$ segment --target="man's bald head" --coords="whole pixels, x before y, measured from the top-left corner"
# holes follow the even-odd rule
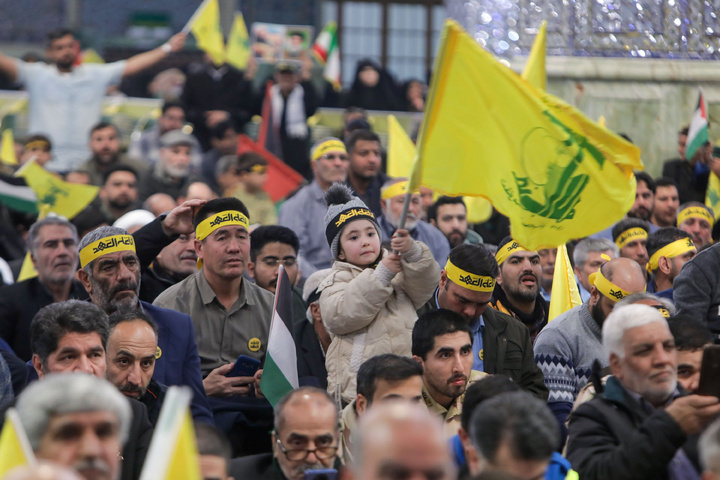
[[[423,405],[390,401],[376,406],[361,417],[358,428],[352,433],[354,437],[352,443],[355,462],[354,475],[356,479],[371,480],[383,478],[409,478],[416,474],[424,474],[425,478],[449,479],[454,477],[454,470],[449,450],[438,418],[430,413]]]
[[[598,272],[613,285],[612,289],[620,289],[630,294],[642,292],[646,291],[646,283],[642,267],[634,260],[624,257],[620,257],[611,260],[601,266]],[[610,295],[608,291],[603,291],[603,288],[599,288],[599,283],[591,287],[591,296],[588,302],[593,319],[601,326],[606,318],[614,308],[617,298]]]

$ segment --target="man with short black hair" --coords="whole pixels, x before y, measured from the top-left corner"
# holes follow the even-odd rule
[[[688,232],[692,237],[694,243],[697,249],[701,250],[705,247],[712,244],[712,233],[715,220],[714,212],[704,204],[699,202],[688,202],[683,204],[679,208],[677,218],[677,227],[681,230]]]
[[[461,315],[471,328],[473,341],[473,369],[491,374],[504,374],[514,379],[520,386],[539,398],[547,399],[547,392],[541,371],[535,363],[528,330],[519,320],[488,307],[491,299],[498,271],[496,259],[484,245],[460,244],[451,251],[446,264],[442,271],[439,286],[434,295],[418,312],[419,316],[430,310],[443,308],[451,310]]]
[[[103,101],[108,87],[119,83],[122,77],[133,75],[165,58],[168,54],[183,49],[186,33],[179,33],[157,48],[134,56],[126,60],[105,64],[85,63],[75,66],[77,39],[71,29],[59,28],[49,33],[46,54],[49,64],[41,62],[29,63],[0,54],[0,70],[12,80],[16,80],[25,87],[29,94],[29,132],[44,132],[49,136],[55,146],[55,158],[46,165],[48,169],[59,172],[65,172],[75,169],[87,156],[87,139],[93,125],[100,121]]]
[[[439,229],[447,238],[451,248],[463,243],[474,244],[483,243],[482,237],[471,229],[468,228],[467,213],[467,208],[462,197],[440,196],[438,200],[429,207],[427,213],[427,221],[433,226]]]
[[[214,426],[203,423],[194,423],[195,435],[198,448],[199,461],[202,478],[206,479],[223,480],[234,480],[229,474],[229,470],[232,453],[232,448],[230,442],[220,429]]]
[[[647,285],[647,291],[663,298],[673,300],[673,280],[680,272],[684,264],[688,262],[696,255],[697,251],[690,234],[673,227],[667,227],[656,231],[648,236],[646,246],[649,258],[647,265],[647,271],[652,274],[652,278]]]
[[[612,230],[612,237],[618,248],[619,252],[619,256],[631,259],[637,262],[645,272],[648,258],[646,243],[650,228],[647,221],[637,218],[627,218],[615,224]]]
[[[529,330],[531,341],[533,341],[541,329],[547,324],[549,307],[541,292],[541,285],[542,269],[538,252],[527,250],[511,237],[506,237],[499,245],[495,257],[499,267],[499,274],[493,294],[492,307],[521,321]]]
[[[32,356],[30,341],[30,325],[34,316],[42,307],[55,302],[62,302],[69,299],[87,299],[88,295],[79,281],[74,278],[78,259],[77,249],[78,235],[75,226],[66,219],[55,216],[50,216],[36,222],[30,227],[26,239],[26,245],[39,276],[0,288],[0,337],[6,341],[18,357],[24,361],[29,361]]]
[[[504,472],[514,475],[520,480],[536,480],[544,478],[554,450],[559,447],[559,437],[556,424],[551,413],[543,403],[526,392],[507,392],[484,401],[473,413],[470,422],[470,435],[478,456],[480,472]]]
[[[656,187],[654,180],[646,171],[635,172],[636,182],[637,184],[634,204],[626,215],[631,218],[637,218],[649,222],[653,213],[654,203],[654,198]]]
[[[137,208],[138,192],[137,186],[139,177],[137,171],[130,166],[121,164],[110,167],[103,175],[103,183],[99,193],[99,197],[102,202],[102,210],[108,219],[111,224],[125,214]]]
[[[145,174],[147,167],[146,163],[140,160],[120,152],[120,134],[118,129],[114,124],[103,121],[91,127],[88,144],[92,154],[90,158],[79,167],[80,170],[89,174],[92,185],[100,186],[104,185],[106,179],[105,175],[109,172],[111,168],[120,165],[128,166],[135,170],[136,174]]]
[[[661,228],[668,227],[672,227],[676,226],[676,221],[679,205],[679,196],[676,182],[672,179],[662,177],[655,180],[656,188],[655,192],[653,212],[650,219],[651,223]]]
[[[381,143],[378,135],[370,130],[357,130],[349,134],[345,142],[350,162],[346,184],[352,188],[356,196],[362,200],[374,214],[376,218],[383,214],[381,207],[381,189],[388,179],[381,169],[382,161]]]
[[[209,141],[212,148],[203,154],[200,172],[205,182],[212,188],[221,194],[226,193],[219,186],[216,179],[216,168],[220,159],[225,156],[237,154],[238,146],[238,134],[231,120],[227,119],[219,122],[209,128],[203,128],[209,135]]]
[[[706,325],[700,320],[681,314],[672,316],[668,323],[677,349],[677,370],[678,384],[690,393],[695,393],[699,385],[701,367],[704,347],[712,344],[712,335]]]
[[[146,302],[153,302],[157,296],[170,287],[178,283],[197,271],[197,256],[194,246],[195,232],[187,234],[182,234],[171,243],[163,248],[157,255],[150,266],[142,269],[142,278],[139,295],[140,299]]]
[[[441,309],[430,311],[422,315],[415,323],[412,334],[412,356],[423,368],[423,388],[422,395],[426,405],[432,412],[439,414],[445,425],[447,439],[458,433],[464,393],[469,384],[487,375],[483,372],[473,370],[473,341],[471,328],[461,315],[449,310]]]

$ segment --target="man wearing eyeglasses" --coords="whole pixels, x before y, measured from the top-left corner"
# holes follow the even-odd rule
[[[302,290],[295,286],[299,270],[297,255],[299,247],[299,241],[297,236],[293,231],[286,227],[275,225],[257,227],[250,235],[250,261],[247,267],[250,277],[254,279],[256,285],[270,292],[275,295],[278,277],[279,265],[283,265],[292,286],[292,313],[294,322],[304,321],[306,314],[306,305],[302,297]]]
[[[334,137],[327,137],[316,142],[311,151],[311,163],[314,179],[310,184],[305,186],[283,204],[279,211],[278,224],[289,228],[295,232],[299,239],[299,253],[307,263],[302,273],[306,277],[320,269],[331,268],[333,261],[333,257],[326,240],[319,232],[325,232],[324,217],[327,211],[327,205],[324,198],[325,192],[335,182],[345,182],[348,174],[349,162],[348,154],[344,142]]]
[[[247,480],[303,480],[306,470],[338,468],[340,463],[337,455],[339,444],[339,434],[338,409],[332,398],[323,390],[312,387],[302,387],[289,393],[275,406],[274,429],[272,436],[272,453],[255,455],[238,458],[231,461],[229,470],[232,477]]]

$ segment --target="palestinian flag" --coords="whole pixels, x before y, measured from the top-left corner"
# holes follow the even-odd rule
[[[339,51],[337,39],[337,27],[335,22],[332,21],[327,23],[318,36],[312,48],[312,52],[315,57],[324,67],[324,77],[333,84],[336,90],[341,90],[340,63]]]
[[[700,88],[698,104],[696,109],[693,114],[690,124],[686,144],[686,151],[685,156],[688,161],[691,161],[698,149],[704,145],[709,139],[708,129],[709,125],[707,114],[707,107],[704,100],[702,89]]]
[[[283,396],[290,391],[299,387],[296,352],[295,344],[292,335],[292,309],[291,305],[292,293],[289,279],[281,264],[279,273],[272,318],[264,367],[260,385],[263,394],[274,407]]]
[[[39,210],[37,204],[37,196],[33,189],[22,180],[0,176],[0,203],[13,210],[33,214],[37,214]]]

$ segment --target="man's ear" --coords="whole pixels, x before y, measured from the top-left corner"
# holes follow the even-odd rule
[[[77,271],[76,276],[78,280],[82,283],[85,289],[89,295],[92,295],[92,283],[88,274],[85,270],[81,268]]]
[[[620,380],[622,380],[622,366],[620,357],[614,353],[610,353],[609,360],[609,366],[612,374]]]
[[[103,185],[99,190],[99,194],[98,195],[101,200],[105,200],[107,195],[106,189]]]
[[[424,362],[422,358],[416,355],[413,355],[412,358],[414,360],[420,364],[423,368],[424,370]]]
[[[429,223],[433,226],[437,228],[437,221],[436,223],[435,219],[429,219],[428,222]]]
[[[253,280],[255,279],[254,274],[254,269],[255,263],[251,261],[249,262],[248,262],[246,267],[248,274]]]
[[[658,267],[662,272],[664,274],[668,274],[672,269],[671,261],[668,257],[663,256],[658,259]]]
[[[599,303],[601,295],[597,288],[593,285],[592,287],[591,285],[589,304],[591,307],[596,305]]]
[[[42,379],[44,375],[42,368],[42,363],[39,356],[37,354],[33,354],[32,359],[32,364],[37,374],[39,379]]]
[[[356,402],[355,406],[358,417],[359,417],[363,414],[367,407],[368,402],[367,401],[366,397],[365,396],[361,394],[357,394]]]

